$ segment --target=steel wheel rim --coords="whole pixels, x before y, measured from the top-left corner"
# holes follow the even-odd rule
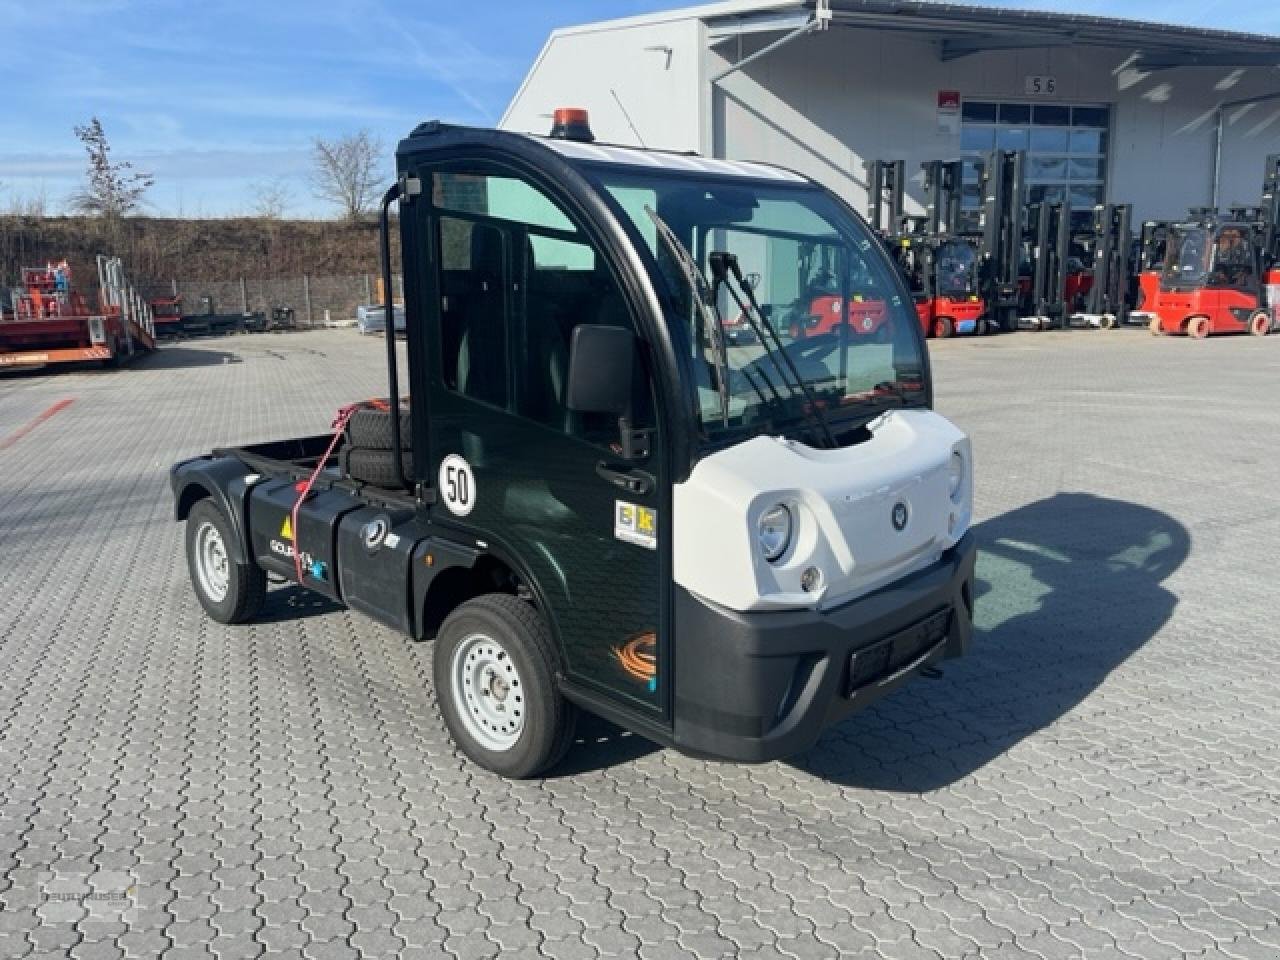
[[[202,589],[213,602],[221,602],[227,595],[230,577],[229,560],[222,537],[215,525],[210,522],[204,522],[199,528],[196,535],[196,571]]]
[[[454,703],[458,706],[461,721],[470,735],[487,750],[503,753],[516,745],[523,731],[526,712],[525,693],[519,672],[507,651],[492,638],[483,634],[472,634],[463,639],[454,650],[449,669]]]

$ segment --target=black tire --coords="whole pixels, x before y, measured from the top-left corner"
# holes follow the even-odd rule
[[[396,465],[394,451],[387,449],[371,449],[348,447],[340,453],[339,461],[342,472],[352,479],[387,489],[400,489],[401,485]],[[406,478],[412,477],[413,458],[411,453],[404,452],[402,456]]]
[[[473,762],[504,777],[519,779],[533,777],[558,763],[572,744],[577,715],[576,708],[562,697],[555,682],[558,660],[551,635],[543,618],[533,606],[513,596],[497,593],[484,595],[463,603],[446,618],[437,636],[433,653],[433,680],[442,716],[455,744]],[[477,636],[497,646],[510,660],[523,695],[523,713],[518,738],[505,749],[494,749],[479,740],[472,730],[479,722],[454,690],[455,656],[464,644],[470,645]]]
[[[223,624],[237,624],[249,621],[259,612],[266,594],[266,574],[255,562],[238,563],[232,558],[230,550],[234,535],[230,522],[222,511],[210,500],[204,499],[194,504],[187,518],[185,539],[188,566],[193,588],[201,605],[211,618]],[[225,558],[226,570],[226,592],[220,597],[210,590],[201,573],[201,560],[198,554],[202,550],[207,528],[212,528],[220,541]]]
[[[392,426],[391,412],[365,408],[356,411],[348,421],[346,432],[349,444],[353,447],[375,450],[394,450],[391,430]],[[399,416],[401,449],[410,449],[410,413],[403,409]]]

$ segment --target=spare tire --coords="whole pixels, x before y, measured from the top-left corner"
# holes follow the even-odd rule
[[[387,489],[400,489],[401,485],[397,470],[394,451],[347,447],[340,454],[339,461],[343,474],[352,479]],[[402,454],[405,477],[411,479],[413,468],[412,454],[406,452]]]
[[[361,408],[353,413],[347,424],[346,431],[348,444],[355,448],[391,451],[394,447],[392,433],[392,422],[389,410],[379,410],[372,408]],[[400,449],[407,450],[411,448],[410,427],[410,414],[408,408],[402,408],[399,419],[400,439]]]

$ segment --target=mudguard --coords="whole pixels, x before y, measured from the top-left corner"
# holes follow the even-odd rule
[[[256,475],[243,463],[235,458],[206,456],[174,464],[170,472],[170,482],[174,497],[174,515],[177,522],[185,521],[195,503],[207,497],[213,500],[230,522],[235,536],[228,546],[234,562],[245,563],[252,559],[246,520],[247,499],[252,485],[249,478]]]

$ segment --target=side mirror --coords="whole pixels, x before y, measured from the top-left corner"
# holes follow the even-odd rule
[[[626,329],[611,326],[582,324],[574,328],[571,339],[566,404],[568,409],[579,412],[623,415],[629,412],[635,355],[635,336]]]

